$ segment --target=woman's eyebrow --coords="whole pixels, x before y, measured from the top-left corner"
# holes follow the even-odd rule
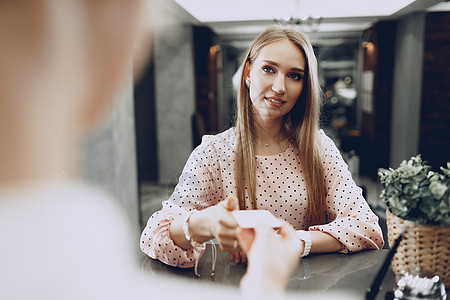
[[[276,67],[279,67],[279,64],[277,62],[270,60],[263,60],[263,62],[270,64]],[[305,72],[303,68],[297,67],[293,67],[289,69],[292,71],[294,71],[298,72],[303,73]]]

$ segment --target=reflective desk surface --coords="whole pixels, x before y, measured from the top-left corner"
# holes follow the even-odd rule
[[[349,254],[338,254],[340,253],[311,255],[302,259],[287,286],[288,290],[303,290],[316,293],[330,292],[342,290],[350,290],[360,295],[363,300],[367,289],[371,285],[375,277],[388,254],[388,249],[367,251]],[[216,273],[212,278],[211,274],[212,258],[211,245],[207,245],[206,251],[200,260],[198,268],[200,274],[200,278],[196,278],[193,268],[185,269],[171,267],[164,264],[159,261],[146,257],[142,265],[142,271],[151,273],[155,275],[159,274],[179,276],[186,278],[191,278],[197,280],[215,282],[238,287],[240,281],[246,270],[246,264],[236,263],[230,259],[228,254],[217,249]],[[395,283],[395,277],[390,267],[386,274],[376,299],[385,299],[385,295],[387,291],[391,291]]]

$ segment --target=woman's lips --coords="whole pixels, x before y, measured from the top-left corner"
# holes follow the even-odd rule
[[[275,97],[264,97],[264,98],[269,105],[273,107],[280,107],[285,103],[287,102],[283,100],[283,99]]]

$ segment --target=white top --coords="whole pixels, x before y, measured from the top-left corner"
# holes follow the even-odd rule
[[[115,204],[114,200],[98,190],[77,182],[53,182],[0,190],[0,299],[96,299],[151,299],[155,297],[197,299],[200,291],[209,293],[218,292],[220,299],[238,298],[238,289],[228,289],[203,283],[201,289],[195,282],[171,278],[146,276],[140,272],[141,262],[137,258],[137,237],[130,229],[129,222]]]

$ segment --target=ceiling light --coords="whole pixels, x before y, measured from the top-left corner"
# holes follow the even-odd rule
[[[176,2],[198,20],[201,22],[223,22],[260,20],[287,19],[295,5],[295,0],[229,0],[225,1],[221,0],[173,0]],[[364,17],[373,16],[379,17],[391,15],[415,1],[413,0],[367,0],[363,1],[359,0],[306,0],[301,2],[301,10],[303,15],[298,16],[305,19],[309,16],[314,17],[321,15],[324,19],[329,18]]]

